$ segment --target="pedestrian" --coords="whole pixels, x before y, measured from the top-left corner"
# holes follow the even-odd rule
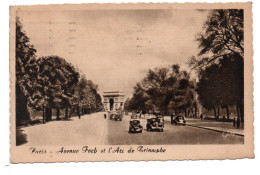
[[[203,118],[203,114],[201,114],[200,117],[201,121]]]
[[[241,128],[240,127],[240,118],[238,116],[237,121],[237,129]]]
[[[80,113],[81,112],[77,111],[77,116],[78,114],[79,120],[81,118]]]
[[[234,117],[233,120],[233,127],[236,128],[236,122],[237,118],[236,120],[237,117]]]
[[[104,114],[104,119],[106,119],[106,114]]]
[[[171,118],[171,124],[173,124],[173,114],[172,112],[170,116]]]

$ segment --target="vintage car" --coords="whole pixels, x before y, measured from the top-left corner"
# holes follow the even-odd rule
[[[153,111],[153,114],[156,116],[158,116],[162,113],[159,111]]]
[[[157,130],[163,132],[164,125],[164,121],[162,117],[157,117],[155,118],[147,119],[147,122],[146,127],[147,131],[155,131]]]
[[[119,121],[117,120],[122,121],[123,116],[121,112],[117,111],[115,112],[110,112],[109,115],[110,120],[112,120]]]
[[[137,113],[132,113],[131,118],[132,119],[137,119]]]
[[[182,116],[178,116],[174,119],[173,119],[171,123],[177,125],[184,125],[182,126],[186,125],[186,121],[184,117]]]
[[[130,123],[129,128],[129,133],[142,133],[143,128],[140,124],[140,120],[134,120],[130,121],[129,125]]]
[[[164,125],[164,116],[160,115],[156,117],[159,122],[159,123],[163,123]]]

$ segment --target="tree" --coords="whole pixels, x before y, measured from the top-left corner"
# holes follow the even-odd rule
[[[243,83],[244,83],[243,76],[244,72],[243,71],[243,59],[239,55],[233,56],[226,56],[219,60],[219,64],[215,64],[208,66],[205,70],[200,72],[199,81],[196,89],[199,96],[199,99],[203,107],[209,109],[213,109],[221,107],[226,109],[227,113],[227,118],[229,118],[229,106],[232,105],[236,105],[236,106],[240,112],[241,118],[243,122],[243,98],[244,94]]]
[[[140,82],[139,83],[138,82],[134,88],[133,98],[132,96],[132,98],[127,100],[127,103],[125,103],[125,109],[128,110],[140,110],[138,111],[144,110],[148,110],[149,108],[148,109],[148,105],[147,103],[149,99],[148,98],[145,93],[145,91],[142,86]]]
[[[104,107],[102,101],[101,95],[98,93],[95,94],[96,98],[96,111],[100,111],[104,110]]]
[[[85,103],[85,108],[91,111],[95,111],[98,107],[98,103],[100,102],[97,101],[97,97],[100,98],[97,96],[101,96],[97,93],[98,88],[99,87],[90,80],[87,80],[86,92]]]
[[[178,65],[174,65],[171,67],[166,67],[156,68],[153,70],[149,70],[147,76],[144,80],[145,88],[151,103],[157,111],[158,110],[164,112],[168,111],[168,108],[169,104],[174,97],[178,84],[178,80],[180,75],[179,67]]]
[[[244,55],[244,39],[243,16],[243,10],[239,9],[233,9],[227,10],[221,9],[217,9],[211,11],[207,20],[204,27],[205,29],[203,34],[201,33],[198,35],[197,40],[199,43],[200,53],[199,51],[199,56],[204,55],[210,52],[214,55],[202,61],[211,62],[225,55],[236,54],[240,55],[242,58]]]
[[[33,88],[34,88],[33,94],[29,98],[30,105],[37,110],[42,109],[43,113],[43,119],[51,120],[52,108],[55,108],[57,111],[57,119],[59,119],[60,109],[65,109],[65,116],[67,119],[68,110],[71,106],[71,99],[75,91],[75,86],[78,84],[79,74],[72,65],[62,58],[57,56],[50,56],[46,57],[38,58],[37,63],[38,67],[37,74],[37,79],[35,80]]]
[[[80,112],[83,114],[87,113],[87,109],[90,112],[103,110],[103,106],[102,101],[100,94],[97,93],[98,89],[98,86],[91,81],[86,79],[85,75],[81,75],[80,79],[75,89],[75,92],[73,96],[73,102],[74,106],[77,106],[77,113],[79,116],[80,118]]]
[[[244,86],[243,82],[244,62],[243,64],[244,54],[244,43],[243,10],[239,9],[217,9],[210,11],[208,18],[204,26],[204,31],[197,36],[200,51],[197,57],[194,56],[190,57],[189,62],[190,67],[197,70],[199,74],[199,82],[197,92],[198,92],[200,101],[205,108],[220,108],[218,107],[226,108],[227,113],[227,117],[229,117],[229,105],[236,105],[240,114],[242,122],[244,118],[243,107],[244,109],[243,94]]]
[[[198,69],[202,69],[208,66],[208,65],[217,63],[218,59],[220,59],[226,55],[240,55],[243,59],[244,55],[244,32],[243,9],[217,9],[215,10],[211,10],[205,23],[203,32],[198,34],[195,39],[198,41],[200,50],[197,59],[194,55],[190,57],[188,63],[192,68]]]
[[[169,112],[169,110],[182,110],[186,113],[186,108],[191,108],[194,104],[195,99],[195,95],[194,82],[191,81],[189,74],[185,71],[181,71],[179,65],[174,65],[171,67],[162,67],[156,68],[152,70],[150,69],[145,77],[141,82],[137,83],[134,88],[134,92],[133,96],[127,103],[127,108],[134,110],[158,110],[162,112]]]
[[[197,117],[197,111],[196,94],[195,89],[194,82],[189,80],[189,78],[183,78],[179,81],[179,85],[177,89],[174,97],[172,100],[175,104],[175,109],[182,110],[184,111],[185,115],[186,116],[187,116],[189,112],[187,110],[191,109],[189,108],[194,108],[195,110],[194,116]]]
[[[124,109],[127,111],[131,111],[130,104],[130,98],[127,98],[124,104]]]
[[[33,91],[33,87],[32,83],[36,77],[37,65],[35,62],[35,57],[36,49],[34,49],[33,45],[30,44],[30,41],[23,29],[22,23],[21,23],[19,18],[17,16],[16,21],[16,53],[15,58],[16,56],[16,121],[18,125],[20,121],[30,119],[30,114],[28,108],[28,104],[27,99]]]
[[[214,114],[217,119],[218,115],[218,113],[217,115],[216,110],[220,104],[220,102],[218,96],[221,90],[221,87],[219,82],[217,81],[221,78],[218,70],[219,69],[218,65],[215,64],[208,67],[203,71],[200,72],[199,81],[197,85],[197,89],[196,90],[199,96],[199,100],[202,106],[207,109],[214,109]]]
[[[172,76],[176,77],[178,81],[176,82],[173,95],[170,104],[170,108],[175,110],[175,113],[182,110],[185,114],[187,116],[190,111],[188,110],[194,107],[196,112],[197,111],[196,98],[195,85],[195,81],[190,79],[190,74],[186,71],[181,71],[179,65],[174,65],[172,66],[173,72]],[[195,117],[197,114],[195,111]]]

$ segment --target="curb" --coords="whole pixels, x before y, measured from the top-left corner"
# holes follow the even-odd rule
[[[186,124],[188,126],[197,128],[209,130],[217,132],[231,134],[244,137],[244,135],[242,134],[232,132],[228,131],[224,131],[222,130],[216,129],[205,127],[198,126],[194,125]]]

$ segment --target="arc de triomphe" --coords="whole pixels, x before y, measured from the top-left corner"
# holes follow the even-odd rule
[[[124,99],[125,95],[124,92],[116,91],[111,91],[109,92],[103,92],[103,101],[104,109],[107,111],[115,111],[117,109],[123,109],[124,107]]]

